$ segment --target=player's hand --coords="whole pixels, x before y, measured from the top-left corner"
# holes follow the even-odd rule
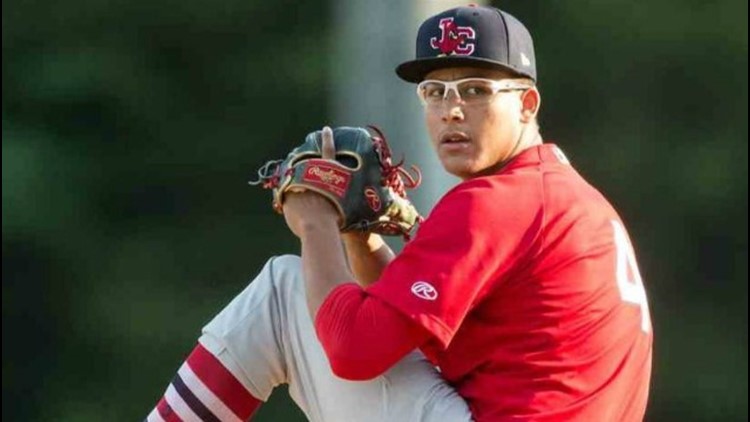
[[[302,191],[300,192],[289,192],[283,204],[283,214],[289,228],[296,236],[301,237],[307,232],[319,229],[331,228],[338,231],[340,217],[333,204],[323,196],[312,191]],[[327,126],[322,129],[322,158],[335,160],[335,145],[331,128]]]
[[[367,255],[376,252],[384,246],[388,247],[381,235],[369,232],[345,232],[341,234],[341,238],[349,254],[366,256]]]

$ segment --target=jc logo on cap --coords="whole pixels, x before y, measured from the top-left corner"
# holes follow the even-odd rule
[[[476,36],[474,29],[469,26],[458,26],[454,21],[454,17],[444,18],[439,21],[439,25],[441,32],[440,40],[433,36],[430,40],[430,46],[434,49],[439,49],[443,55],[470,55],[474,52],[475,44],[465,40],[474,40]]]

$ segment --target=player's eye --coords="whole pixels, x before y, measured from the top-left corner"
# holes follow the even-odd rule
[[[443,84],[433,83],[427,83],[423,88],[423,96],[427,99],[442,99],[444,95],[445,91],[445,87]]]
[[[481,81],[468,81],[461,84],[459,88],[461,98],[467,101],[471,99],[483,99],[488,97],[493,94],[493,90],[491,86],[487,82]]]

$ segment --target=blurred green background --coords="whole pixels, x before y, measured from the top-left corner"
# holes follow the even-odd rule
[[[301,1],[39,0],[3,2],[2,188],[3,204],[2,360],[3,421],[138,421],[148,413],[195,342],[201,327],[254,276],[269,255],[298,251],[297,242],[269,207],[269,195],[245,184],[260,163],[283,155],[308,132],[332,120],[328,96],[332,89],[332,3],[319,0]],[[650,298],[656,338],[653,382],[647,421],[747,420],[747,170],[748,166],[747,1],[636,1],[494,2],[526,23],[535,38],[543,103],[541,118],[543,134],[563,147],[580,172],[609,197],[629,226]],[[304,420],[281,390],[260,411],[257,420]],[[367,101],[352,92],[351,101]]]

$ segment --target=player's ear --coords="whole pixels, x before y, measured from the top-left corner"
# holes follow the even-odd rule
[[[535,86],[526,90],[521,95],[521,121],[524,123],[528,123],[534,120],[539,110],[541,103],[541,97],[539,92]]]

